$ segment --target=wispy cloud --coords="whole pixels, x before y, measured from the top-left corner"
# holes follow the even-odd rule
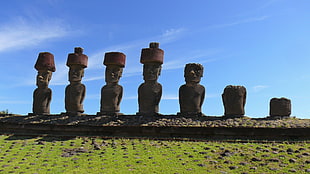
[[[169,29],[158,35],[153,37],[136,40],[122,44],[114,45],[100,49],[100,51],[88,55],[89,59],[88,60],[88,66],[85,73],[85,77],[82,81],[88,81],[103,80],[104,76],[103,72],[103,68],[104,68],[102,64],[104,55],[107,52],[116,51],[123,52],[127,55],[126,66],[124,70],[123,77],[128,77],[137,75],[141,75],[142,67],[139,63],[138,65],[136,61],[140,59],[128,59],[128,57],[137,57],[137,55],[132,56],[131,54],[135,53],[140,53],[141,48],[146,48],[148,43],[154,41],[159,42],[162,44],[166,44],[174,41],[178,39],[184,33],[185,29],[180,28],[178,29]],[[67,73],[68,75],[68,68],[64,66],[59,66],[54,74],[53,72],[53,77],[50,85],[64,85],[68,84]],[[92,77],[87,75],[88,72],[93,72],[96,71],[99,73],[92,73]],[[29,84],[33,84],[32,80]],[[97,71],[102,68],[102,71]]]
[[[35,22],[30,22],[23,18],[20,18],[11,23],[3,24],[0,28],[0,52],[6,50],[23,48],[31,46],[37,45],[48,39],[59,38],[66,36],[69,32],[67,28],[62,24],[60,20],[46,20],[49,22],[41,22],[43,23]]]
[[[190,56],[186,56],[178,58],[176,58],[166,62],[165,63],[163,66],[163,70],[168,70],[175,69],[184,68],[185,64],[192,62],[199,61],[200,64],[212,62],[218,60],[214,58],[208,58],[215,55],[221,52],[220,50],[210,49],[206,49],[208,50],[200,51],[194,51],[190,53],[192,55]]]
[[[262,85],[259,85],[255,86],[252,88],[254,92],[259,92],[269,87],[270,86]]]
[[[240,20],[233,22],[224,24],[220,24],[207,27],[209,28],[207,29],[216,28],[222,28],[234,26],[248,23],[256,22],[265,20],[269,18],[269,16],[261,16],[259,17],[249,18],[241,20]]]
[[[0,103],[3,104],[27,104],[31,103],[31,101],[27,101],[13,100],[0,100]]]
[[[164,94],[161,99],[164,100],[179,100],[179,97],[177,95],[169,94]]]
[[[162,95],[161,100],[178,100],[179,99],[178,96],[171,94],[173,95],[169,94],[165,94],[167,95],[163,94],[163,97]],[[138,96],[136,95],[134,96],[132,96],[124,97],[124,100],[132,100],[133,99],[137,100],[138,98]]]

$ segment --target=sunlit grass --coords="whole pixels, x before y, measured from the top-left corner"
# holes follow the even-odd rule
[[[244,172],[249,173],[290,173],[295,171],[298,173],[304,173],[310,169],[310,144],[305,142],[293,143],[284,142],[280,143],[271,142],[267,143],[213,142],[175,141],[145,140],[133,139],[108,139],[85,137],[80,137],[69,139],[62,139],[55,137],[23,137],[0,135],[0,173],[222,173],[240,173]]]

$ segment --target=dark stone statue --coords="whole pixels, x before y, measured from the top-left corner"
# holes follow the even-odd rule
[[[246,88],[242,86],[237,86],[229,85],[224,89],[224,93],[222,94],[222,98],[225,110],[225,116],[233,117],[237,117],[244,116],[245,113],[244,108],[246,101]]]
[[[159,104],[162,94],[162,88],[161,84],[157,82],[159,76],[161,71],[161,66],[163,62],[164,51],[160,49],[159,48],[159,43],[153,43],[155,42],[151,43],[150,44],[150,48],[146,48],[142,49],[140,62],[143,64],[143,71],[144,83],[141,84],[138,89],[138,95],[139,111],[136,115],[146,115],[150,116],[159,115]]]
[[[200,85],[199,83],[203,74],[203,65],[194,63],[190,63],[185,65],[184,74],[186,84],[182,85],[179,89],[179,97],[180,111],[179,115],[188,116],[202,116],[201,108],[204,101],[205,94],[205,90],[204,86]]]
[[[38,88],[36,88],[33,94],[33,110],[32,108],[33,113],[29,115],[46,115],[50,114],[50,104],[52,96],[52,91],[48,86],[52,76],[52,72],[55,72],[55,70],[54,55],[48,52],[40,52],[39,55],[35,65],[35,69],[37,69],[38,73],[36,79],[36,84]]]
[[[88,58],[87,56],[83,54],[83,49],[79,47],[75,47],[75,53],[71,53],[68,55],[67,64],[68,68],[69,66],[69,78],[70,84],[66,87],[65,92],[65,107],[67,114],[71,116],[75,115],[79,116],[80,114],[84,112],[83,106],[83,102],[85,97],[86,89],[85,85],[81,83],[82,78],[84,75],[84,70],[87,66]]]
[[[123,69],[125,65],[125,61],[126,57],[125,54],[118,52],[110,52],[105,54],[105,56],[103,64],[107,66],[105,72],[105,77],[106,85],[102,87],[101,92],[100,112],[97,113],[97,115],[121,115],[121,113],[119,113],[120,109],[120,103],[122,99],[123,93],[123,87],[120,85],[118,83],[122,75]]]
[[[291,114],[291,100],[283,97],[281,98],[272,98],[270,101],[270,117],[289,117]]]

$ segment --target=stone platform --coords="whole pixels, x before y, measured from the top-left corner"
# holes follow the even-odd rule
[[[269,140],[306,141],[310,140],[310,119],[286,118],[281,119],[263,118],[251,118],[247,117],[235,118],[218,117],[214,116],[188,117],[172,115],[152,116],[123,115],[119,116],[98,116],[94,115],[72,116],[60,115],[36,116],[0,115],[0,133],[4,134],[27,135],[79,136],[94,136],[117,137],[124,137],[128,138],[133,137],[156,138],[177,139],[177,138],[190,139],[219,140]]]

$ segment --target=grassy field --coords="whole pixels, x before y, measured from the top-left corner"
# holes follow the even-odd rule
[[[262,143],[257,143],[249,142],[245,143],[237,142],[207,142],[144,140],[134,139],[107,139],[87,137],[77,137],[69,139],[62,139],[58,137],[20,137],[16,136],[0,135],[0,173],[98,173],[230,173],[310,173],[310,144],[305,142],[291,143],[286,142],[278,143],[274,142]]]

